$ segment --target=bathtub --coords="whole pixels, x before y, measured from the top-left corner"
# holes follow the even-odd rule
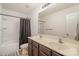
[[[19,42],[12,42],[8,41],[10,42],[4,42],[0,47],[0,56],[16,56],[16,52],[19,48]]]

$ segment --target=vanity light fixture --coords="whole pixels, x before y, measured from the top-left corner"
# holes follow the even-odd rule
[[[43,5],[42,8],[44,8],[51,4],[52,3],[47,3]]]

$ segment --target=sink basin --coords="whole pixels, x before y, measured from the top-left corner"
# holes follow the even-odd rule
[[[49,42],[49,44],[53,46],[53,45],[57,46],[61,48],[66,48],[64,49],[69,48],[78,48],[79,46],[79,45],[78,45],[71,43],[62,41],[64,42],[62,43],[58,43],[60,42],[52,41],[54,42]]]
[[[62,44],[54,42],[49,42],[51,48],[56,51],[62,53],[64,54],[65,53],[65,55],[71,55],[76,56],[74,55],[79,55],[79,51],[78,53],[79,49],[78,46],[79,48],[79,46],[76,45],[71,43],[64,43]],[[63,53],[63,52],[64,52],[64,53]]]

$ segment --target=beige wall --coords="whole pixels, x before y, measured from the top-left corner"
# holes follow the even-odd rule
[[[38,25],[39,27],[38,23],[39,17],[39,13],[42,9],[41,10],[42,3],[40,6],[33,11],[28,14],[30,15],[28,15],[31,19],[31,34],[32,36],[40,34],[38,32],[38,27],[39,29]]]

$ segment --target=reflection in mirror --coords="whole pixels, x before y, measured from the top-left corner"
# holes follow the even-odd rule
[[[75,40],[78,40],[79,42],[79,23],[77,23],[76,31],[76,35]]]
[[[63,5],[52,8],[53,6],[50,8],[52,11],[49,11],[49,9],[47,10],[45,10],[39,13],[39,33],[44,34],[51,35],[60,36],[61,37],[74,39],[78,38],[79,34],[79,30],[78,32],[79,28],[78,23],[79,25],[79,19],[78,21],[79,17],[79,12],[78,11],[79,5],[69,4],[63,4]],[[65,8],[60,8],[63,7]],[[61,9],[56,9],[59,8]]]

